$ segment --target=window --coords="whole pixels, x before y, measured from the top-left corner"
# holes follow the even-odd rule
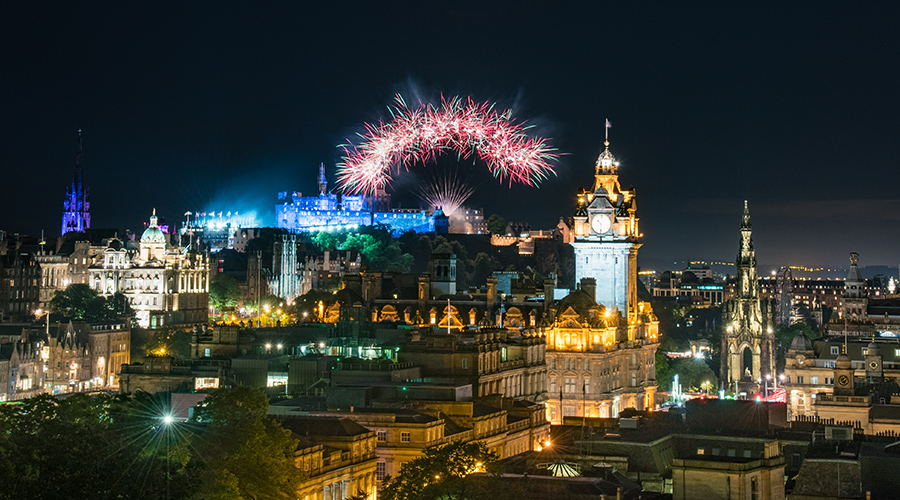
[[[804,382],[804,377],[802,376],[797,376],[797,383],[799,384],[803,384]]]
[[[868,355],[868,348],[862,348],[862,355],[864,356]]]
[[[405,443],[409,443],[410,441],[410,433],[408,432],[401,432],[401,442]]]
[[[735,457],[736,455],[736,450],[734,449],[728,449],[727,454],[728,457]]]
[[[747,449],[745,449],[743,453],[743,457],[746,458],[751,458],[751,450]]]
[[[462,358],[461,365],[462,369],[468,369],[468,358]]]
[[[900,349],[895,349],[895,357],[900,358]]]
[[[556,377],[550,377],[550,390],[551,395],[555,395],[555,394],[557,390],[557,382]]]
[[[721,454],[721,450],[718,448],[713,448],[712,451],[712,455],[713,455],[717,456]]]
[[[550,417],[551,421],[555,421],[557,419],[556,410],[555,408],[551,408],[550,411]]]
[[[590,391],[590,378],[584,378],[583,383],[583,393],[589,393]]]
[[[816,385],[818,384],[818,377],[816,376],[812,376],[811,379],[811,384]]]
[[[378,442],[386,442],[387,440],[387,432],[385,431],[380,430],[376,432]]]
[[[550,359],[550,369],[556,369],[556,359],[555,357]]]
[[[584,371],[590,371],[590,364],[589,360],[584,360],[583,367]]]
[[[697,448],[697,455],[705,455],[705,448]]]
[[[838,355],[839,353],[839,346],[831,346],[830,351],[832,355]]]
[[[385,462],[377,462],[376,465],[376,480],[383,480],[386,474],[386,466]]]
[[[564,416],[576,416],[576,408],[574,407],[564,407]]]
[[[759,498],[759,491],[757,478],[752,478],[751,481],[751,497],[750,495],[751,500],[758,500]]]
[[[565,378],[565,389],[564,393],[571,394],[575,392],[575,378]]]
[[[204,357],[210,357],[211,355],[211,349],[209,348],[205,348],[204,351]]]

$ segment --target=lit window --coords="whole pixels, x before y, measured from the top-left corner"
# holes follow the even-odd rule
[[[387,440],[387,435],[386,431],[377,431],[377,441],[380,442],[386,442]]]
[[[410,441],[410,433],[408,432],[401,432],[401,442],[405,443],[409,443]]]
[[[385,472],[386,468],[386,466],[385,462],[377,462],[376,465],[376,480],[383,480],[386,474]]]

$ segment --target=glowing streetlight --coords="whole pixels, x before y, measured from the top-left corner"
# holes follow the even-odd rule
[[[280,342],[279,344],[276,345],[278,346],[276,346],[278,350],[280,350],[284,347],[283,346]]]
[[[266,343],[265,345],[265,349],[268,350],[270,350],[272,346],[270,343]]]
[[[167,426],[173,424],[174,420],[173,416],[169,414],[162,416],[162,420],[163,424]]]

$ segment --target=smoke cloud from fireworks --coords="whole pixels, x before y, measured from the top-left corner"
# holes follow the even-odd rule
[[[550,175],[555,173],[551,165],[559,156],[542,138],[530,137],[527,132],[529,127],[513,121],[510,110],[499,112],[489,103],[476,103],[470,98],[442,99],[439,105],[424,104],[412,109],[398,93],[391,111],[392,120],[366,125],[359,144],[343,144],[344,156],[338,166],[338,186],[347,193],[371,193],[384,188],[390,183],[394,172],[418,162],[425,163],[445,151],[455,152],[462,159],[474,157],[485,162],[491,172],[500,182],[519,183],[535,187]]]

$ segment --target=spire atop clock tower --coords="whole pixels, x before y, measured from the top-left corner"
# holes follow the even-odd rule
[[[621,188],[618,181],[618,171],[619,163],[609,149],[609,143],[608,132],[611,127],[608,119],[606,122],[606,137],[604,143],[604,149],[600,154],[595,164],[595,177],[594,192],[596,193],[601,187],[605,190],[606,194],[611,200],[615,200],[621,191]]]

